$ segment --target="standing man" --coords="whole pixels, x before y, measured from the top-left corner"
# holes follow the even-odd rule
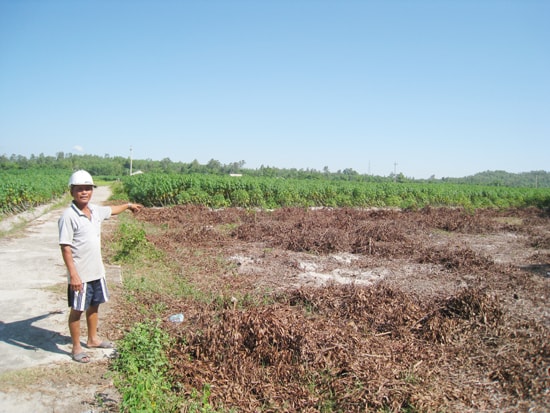
[[[108,293],[101,251],[101,225],[103,221],[128,209],[135,213],[141,211],[142,205],[130,203],[116,206],[100,206],[90,203],[95,186],[91,175],[82,169],[73,173],[69,180],[69,187],[73,200],[71,204],[64,212],[58,222],[59,232],[59,243],[61,247],[62,256],[68,272],[68,303],[71,308],[68,322],[72,343],[72,359],[78,362],[87,363],[91,360],[89,355],[84,352],[80,340],[80,321],[82,313],[86,311],[87,331],[87,348],[113,348],[113,343],[100,339],[98,335],[98,315],[99,305],[108,301]]]

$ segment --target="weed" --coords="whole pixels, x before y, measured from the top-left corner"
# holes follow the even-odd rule
[[[146,321],[148,322],[136,323],[123,339],[118,342],[118,355],[113,361],[112,367],[115,372],[115,384],[122,395],[121,412],[176,412],[180,403],[176,395],[171,392],[172,386],[167,376],[169,368],[169,363],[166,352],[171,340],[168,334],[159,327],[159,322]]]
[[[413,369],[410,369],[401,373],[401,377],[404,382],[410,384],[415,384],[418,382],[418,378],[415,373]]]
[[[117,251],[113,259],[118,262],[127,262],[137,253],[145,248],[148,244],[143,227],[135,223],[129,222],[124,222],[119,226],[116,239]]]
[[[223,411],[225,412],[227,410],[218,410],[210,404],[209,400],[211,393],[211,389],[209,384],[205,384],[203,387],[202,393],[195,389],[193,389],[191,396],[185,403],[185,411],[191,413],[214,413]],[[229,413],[236,412],[232,409],[227,412]]]

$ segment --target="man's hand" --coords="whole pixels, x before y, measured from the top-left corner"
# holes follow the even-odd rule
[[[72,291],[77,292],[81,292],[83,287],[83,284],[78,274],[74,274],[70,276],[70,287]]]
[[[128,203],[128,209],[134,213],[136,213],[140,212],[143,207],[143,205],[134,203]]]

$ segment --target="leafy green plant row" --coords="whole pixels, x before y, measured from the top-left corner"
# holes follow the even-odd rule
[[[204,175],[156,174],[145,174],[125,178],[123,182],[125,190],[130,198],[147,206],[163,206],[192,203],[217,208],[232,206],[250,208],[272,208],[296,206],[303,207],[323,206],[328,207],[382,207],[421,208],[427,206],[461,206],[466,208],[550,207],[550,188],[516,188],[440,183],[376,183],[312,180],[283,179],[245,176],[240,177]]]
[[[67,190],[67,184],[70,171],[62,170],[41,170],[28,169],[26,170],[20,170],[0,171],[0,214],[7,214],[20,212],[33,207],[46,203],[63,195]]]

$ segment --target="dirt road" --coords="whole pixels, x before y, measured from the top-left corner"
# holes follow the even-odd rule
[[[115,402],[116,394],[109,380],[105,376],[107,360],[114,350],[95,349],[89,352],[93,362],[86,365],[71,361],[70,337],[67,324],[68,310],[66,302],[66,273],[58,244],[57,221],[63,211],[63,207],[35,217],[22,228],[0,239],[0,374],[0,413],[35,412],[87,412],[110,411],[109,407]],[[92,203],[104,203],[110,195],[109,187],[98,187],[94,192]],[[120,279],[120,271],[110,267],[107,275],[110,282]],[[2,229],[7,230],[5,221]]]

